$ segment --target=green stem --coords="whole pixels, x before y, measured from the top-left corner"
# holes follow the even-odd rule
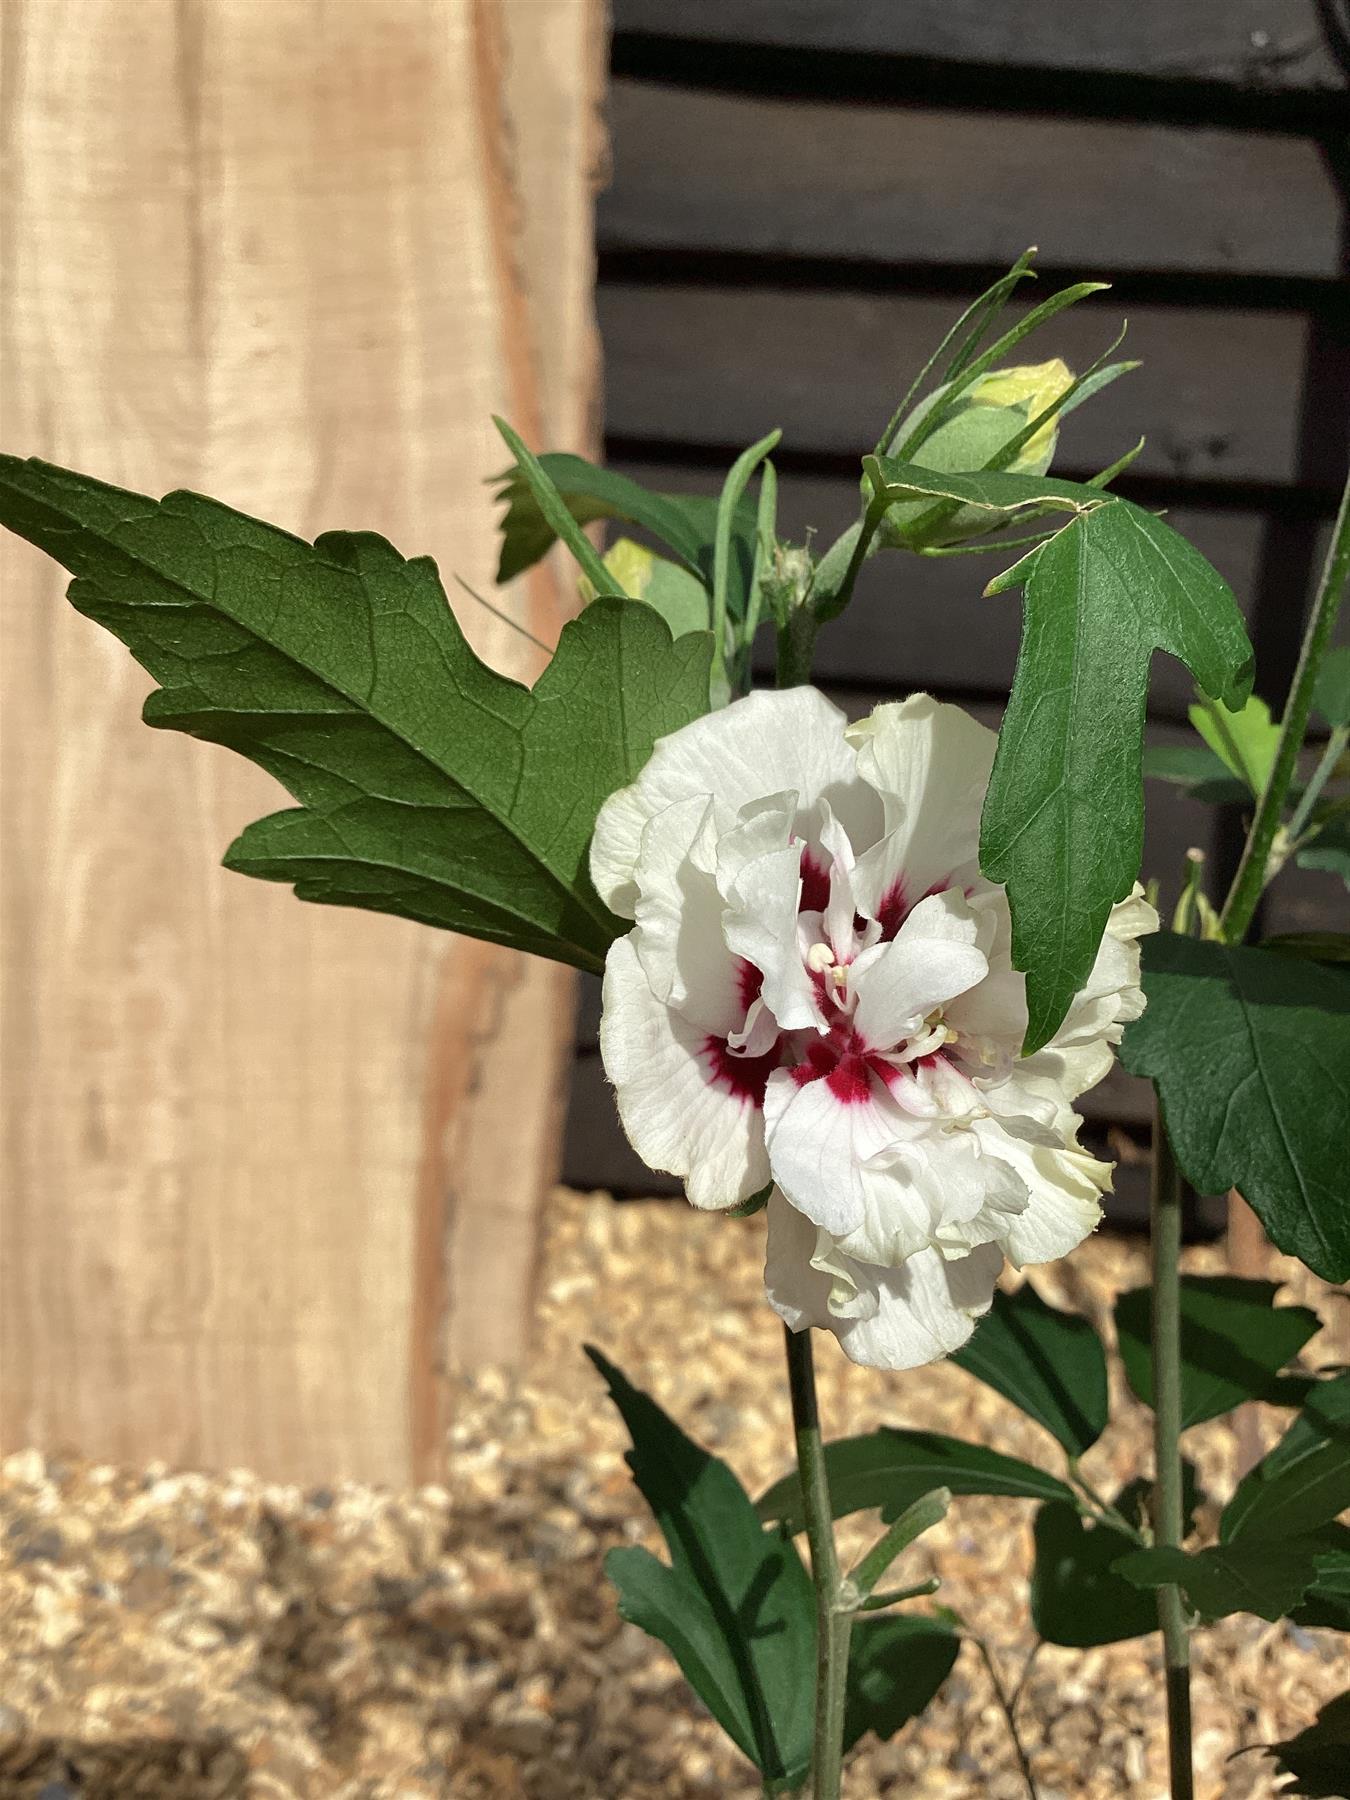
[[[776,686],[782,689],[810,683],[814,647],[819,625],[809,605],[794,605],[777,632]]]
[[[784,1329],[795,1438],[817,1610],[817,1674],[812,1779],[813,1800],[839,1800],[841,1790],[846,1682],[852,1615],[841,1604],[841,1577],[836,1547],[823,1441],[819,1419],[810,1328],[797,1333]]]
[[[1180,1548],[1185,1534],[1181,1426],[1180,1265],[1182,1198],[1181,1180],[1156,1100],[1153,1131],[1154,1165],[1151,1200],[1152,1323],[1155,1473],[1155,1541],[1158,1546]],[[1179,1587],[1171,1585],[1158,1589],[1158,1611],[1164,1646],[1169,1747],[1170,1792],[1173,1800],[1193,1800],[1188,1622]]]
[[[1347,477],[1321,581],[1308,619],[1299,660],[1282,722],[1272,773],[1262,794],[1234,881],[1220,917],[1225,942],[1238,943],[1245,937],[1267,881],[1268,867],[1282,812],[1304,740],[1315,684],[1350,577],[1350,481]]]
[[[1297,841],[1306,827],[1317,801],[1350,742],[1350,727],[1338,726],[1332,730],[1318,764],[1308,782],[1297,807],[1288,824],[1287,837],[1291,844]]]

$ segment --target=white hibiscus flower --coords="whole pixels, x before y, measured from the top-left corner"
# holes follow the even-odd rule
[[[754,693],[660,741],[638,780],[606,801],[596,826],[591,869],[600,895],[635,927],[609,949],[600,1044],[627,1134],[648,1165],[679,1175],[696,1207],[732,1208],[770,1185],[766,1282],[771,1303],[792,1328],[826,1327],[856,1362],[897,1369],[935,1360],[963,1344],[988,1306],[1005,1256],[1018,1266],[1064,1255],[1096,1227],[1111,1168],[1080,1148],[1072,1099],[1105,1076],[1125,1022],[1142,1011],[1137,938],[1158,922],[1138,892],[1113,910],[1092,974],[1053,1041],[1030,1059],[1019,1056],[1027,1021],[1023,977],[1010,966],[1010,918],[1004,892],[978,873],[978,821],[997,739],[959,709],[919,694],[853,725],[814,688]]]

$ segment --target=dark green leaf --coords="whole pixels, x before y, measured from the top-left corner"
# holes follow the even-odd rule
[[[1082,1455],[1100,1436],[1108,1420],[1107,1370],[1104,1349],[1091,1323],[1081,1316],[1052,1308],[1027,1282],[1014,1294],[996,1291],[993,1306],[966,1345],[950,1359],[987,1383],[1044,1426],[1072,1456]]]
[[[1292,1360],[1320,1327],[1317,1315],[1305,1307],[1274,1307],[1278,1284],[1229,1276],[1185,1276],[1181,1285],[1182,1425],[1187,1429],[1254,1398],[1284,1405],[1303,1398],[1304,1388],[1292,1389],[1277,1373]],[[1151,1288],[1139,1288],[1120,1295],[1115,1314],[1120,1354],[1132,1391],[1147,1404],[1152,1405]]]
[[[1289,1614],[1292,1621],[1301,1626],[1350,1632],[1350,1528],[1334,1524],[1323,1529],[1330,1545],[1328,1552],[1318,1558],[1317,1578],[1307,1592],[1302,1603]]]
[[[1274,1543],[1258,1539],[1208,1548],[1192,1553],[1167,1546],[1133,1550],[1114,1564],[1115,1573],[1144,1590],[1172,1584],[1179,1586],[1192,1608],[1207,1620],[1246,1610],[1273,1622],[1294,1608],[1318,1575],[1319,1559],[1327,1554],[1327,1540],[1317,1536],[1303,1536]]]
[[[1154,1517],[1154,1483],[1146,1477],[1136,1477],[1122,1487],[1112,1503],[1115,1509],[1139,1530],[1152,1529]],[[1187,1535],[1194,1527],[1195,1514],[1201,1499],[1196,1468],[1188,1458],[1182,1458],[1183,1514],[1184,1530]]]
[[[1277,1773],[1291,1778],[1278,1789],[1278,1794],[1306,1796],[1311,1800],[1346,1800],[1350,1793],[1350,1691],[1327,1703],[1318,1714],[1316,1722],[1288,1741],[1267,1747],[1276,1759]]]
[[[493,422],[516,461],[516,468],[548,528],[570,551],[581,572],[598,594],[624,598],[625,594],[576,520],[537,456],[505,420],[495,417]]]
[[[1132,1539],[1112,1526],[1086,1522],[1071,1503],[1053,1502],[1038,1509],[1034,1530],[1035,1558],[1031,1586],[1031,1611],[1036,1630],[1046,1641],[1071,1647],[1085,1648],[1114,1642],[1156,1630],[1158,1621],[1155,1601],[1110,1571],[1114,1562],[1137,1547]]]
[[[620,519],[651,532],[711,589],[718,501],[709,497],[651,493],[632,480],[565,453],[548,453],[538,459],[575,519],[582,525],[604,519]],[[507,508],[501,523],[502,543],[497,581],[506,582],[544,557],[557,539],[519,471],[513,468],[498,478],[498,498]],[[755,508],[747,499],[735,512],[734,549],[727,604],[734,618],[742,615],[754,548]]]
[[[1165,1123],[1181,1169],[1200,1193],[1217,1194],[1236,1186],[1259,1216],[1273,1242],[1331,1282],[1350,1276],[1350,1207],[1346,1203],[1346,1146],[1350,1141],[1350,973],[1266,951],[1161,934],[1144,941],[1144,983],[1148,1008],[1126,1031],[1121,1058],[1129,1072],[1151,1078],[1158,1087]]]
[[[1350,819],[1335,818],[1320,826],[1316,836],[1307,846],[1297,852],[1295,860],[1300,867],[1338,875],[1350,886]]]
[[[1325,931],[1277,934],[1262,941],[1261,948],[1284,954],[1297,956],[1314,962],[1341,964],[1350,963],[1350,934]]]
[[[826,1447],[826,1461],[835,1516],[840,1517],[865,1508],[880,1507],[886,1521],[896,1517],[921,1496],[940,1486],[954,1493],[1072,1500],[1072,1492],[1065,1483],[1026,1462],[945,1435],[883,1428],[867,1435],[837,1440]],[[782,1520],[793,1533],[805,1529],[799,1482],[795,1471],[778,1482],[756,1503],[760,1518]]]
[[[1186,788],[1192,798],[1216,804],[1249,802],[1250,796],[1245,782],[1230,775],[1223,762],[1206,745],[1146,746],[1143,755],[1143,771],[1146,778],[1163,780]]]
[[[627,1458],[637,1483],[654,1514],[672,1558],[669,1569],[644,1550],[611,1551],[605,1567],[619,1589],[622,1615],[668,1645],[691,1685],[739,1747],[771,1781],[805,1774],[810,1755],[815,1646],[815,1614],[812,1584],[789,1537],[760,1525],[748,1496],[728,1466],[699,1447],[648,1396],[637,1389],[593,1347],[586,1351],[606,1382],[634,1443]]]
[[[587,872],[588,841],[601,802],[641,770],[655,739],[706,711],[710,637],[672,638],[649,608],[603,599],[565,629],[553,660],[532,691],[495,673],[471,654],[429,559],[405,560],[376,535],[326,534],[314,546],[197,495],[175,494],[156,502],[47,465],[0,458],[0,519],[74,572],[72,604],[119,637],[163,685],[145,704],[146,722],[228,745],[268,769],[302,805],[251,825],[227,852],[227,867],[294,884],[301,898],[384,910],[598,970],[620,923],[597,898]]]
[[[1023,636],[1012,693],[1003,723],[982,819],[981,866],[990,879],[1006,885],[1013,919],[1013,961],[1027,975],[1028,1029],[1023,1050],[1030,1054],[1051,1038],[1092,966],[1112,904],[1128,895],[1139,871],[1143,832],[1141,751],[1150,657],[1163,649],[1187,664],[1204,693],[1240,706],[1250,686],[1252,652],[1232,592],[1203,557],[1159,519],[1126,501],[1113,500],[1077,517],[1035,553],[1025,581]]]
[[[1316,1530],[1350,1508],[1350,1373],[1316,1384],[1303,1408],[1278,1445],[1243,1478],[1222,1516],[1220,1534],[1225,1543],[1250,1538],[1277,1539]]]
[[[922,1713],[950,1673],[961,1643],[948,1625],[931,1618],[900,1615],[888,1618],[857,1621],[853,1627],[849,1661],[844,1738],[846,1752],[869,1730],[884,1740],[891,1738],[906,1722]]]
[[[993,471],[970,473],[944,472],[882,456],[864,458],[864,469],[873,494],[884,493],[891,503],[930,499],[954,500],[989,515],[990,530],[1029,509],[1078,513],[1122,504],[1096,487],[1045,476]]]
[[[1350,725],[1350,644],[1329,650],[1323,659],[1314,690],[1313,705],[1332,727]]]

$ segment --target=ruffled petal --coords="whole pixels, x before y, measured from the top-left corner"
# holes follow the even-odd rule
[[[898,1129],[892,1112],[871,1092],[841,1099],[831,1084],[833,1077],[800,1080],[800,1071],[781,1069],[770,1076],[765,1097],[766,1140],[773,1178],[793,1205],[822,1228],[841,1238],[862,1225],[870,1209],[884,1214],[895,1185],[887,1173],[868,1167],[871,1159],[895,1143]]]
[[[881,809],[870,789],[857,779],[855,756],[843,738],[845,716],[817,690],[806,686],[780,691],[760,690],[659,740],[636,782],[610,796],[600,810],[591,850],[591,876],[602,899],[621,916],[631,917],[636,900],[634,877],[643,826],[650,817],[676,802],[698,794],[716,796],[719,830],[730,830],[741,807],[786,790],[796,791],[801,815],[813,815],[820,798],[827,798],[855,842],[871,843],[879,831]]]
[[[801,843],[790,843],[740,867],[733,881],[729,883],[722,928],[729,951],[752,965],[762,976],[760,992],[768,1009],[784,1030],[819,1029],[824,1022],[817,994],[803,959],[799,939],[799,918]]]
[[[945,1259],[933,1250],[920,1252],[895,1269],[878,1269],[843,1258],[819,1241],[820,1234],[777,1193],[770,1198],[765,1278],[769,1302],[794,1331],[813,1325],[833,1332],[851,1361],[883,1369],[906,1369],[941,1360],[968,1340],[978,1318],[989,1309],[1003,1258],[996,1245],[984,1245],[960,1259]]]
[[[997,741],[996,734],[953,705],[939,703],[924,693],[878,708],[867,718],[848,728],[847,738],[857,751],[859,775],[882,796],[886,832],[897,834],[896,854],[904,870],[910,905],[936,885],[945,885],[954,872],[977,857],[980,815]]]
[[[712,871],[717,847],[711,799],[697,796],[669,807],[649,821],[643,832],[636,874],[638,893],[632,942],[654,996],[709,1033],[724,1037],[741,1025],[747,1012],[735,960],[722,935],[723,902]]]
[[[707,1210],[739,1205],[765,1186],[769,1179],[762,1113],[743,1082],[738,1086],[739,1066],[717,1039],[660,1002],[653,994],[630,937],[613,943],[606,959],[600,1039],[604,1066],[615,1087],[620,1117],[629,1140],[649,1167],[670,1172],[683,1180],[691,1203]]]
[[[980,982],[988,972],[988,960],[977,945],[982,923],[961,894],[951,891],[924,899],[909,915],[894,940],[862,952],[849,973],[858,998],[853,1022],[869,1047],[886,1050],[894,1046],[929,1013]]]
[[[1096,1229],[1103,1217],[1099,1197],[1111,1187],[1112,1165],[1094,1158],[1074,1141],[1054,1142],[1031,1122],[1006,1119],[977,1121],[973,1128],[990,1158],[1005,1162],[1024,1183],[1028,1194],[1027,1208],[1008,1220],[999,1241],[1014,1267],[1054,1260],[1069,1253]]]

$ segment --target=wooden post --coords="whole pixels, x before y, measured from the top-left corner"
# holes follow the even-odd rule
[[[0,1441],[123,1459],[248,1466],[288,1480],[431,1478],[442,1468],[447,1360],[522,1354],[541,1199],[555,1170],[557,1095],[572,1018],[567,974],[396,920],[301,905],[286,890],[222,872],[219,855],[240,826],[278,803],[268,778],[222,749],[146,730],[136,715],[148,682],[120,646],[66,606],[56,566],[4,536],[1,938],[4,982]],[[593,397],[588,190],[599,74],[596,0],[86,0],[76,15],[56,0],[13,0],[2,10],[9,97],[3,204],[5,283],[0,321],[4,443],[149,492],[190,485],[308,535],[336,526],[377,528],[406,552],[434,553],[474,644],[502,668],[532,678],[538,654],[449,583],[490,584],[495,542],[484,479],[505,460],[488,415],[505,412],[535,441],[587,450]],[[505,602],[546,641],[569,610],[568,590],[545,568]],[[558,156],[525,155],[541,116],[561,122]],[[509,1118],[497,1084],[513,1072]]]

